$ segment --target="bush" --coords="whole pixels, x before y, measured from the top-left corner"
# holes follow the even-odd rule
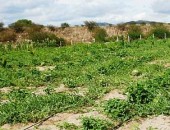
[[[128,33],[129,37],[133,40],[139,39],[141,34],[142,35],[143,35],[142,32],[141,28],[139,26],[135,25],[131,25],[129,28]]]
[[[4,30],[0,32],[0,42],[12,42],[16,41],[16,33],[12,30],[7,29],[9,30]]]
[[[105,30],[101,28],[96,28],[93,33],[94,37],[97,43],[98,42],[106,42],[106,37],[108,36]]]
[[[9,27],[13,29],[18,33],[20,33],[24,31],[24,27],[29,27],[33,25],[32,21],[31,20],[23,19],[21,20],[19,20],[9,25]]]
[[[115,100],[110,100],[106,103],[105,108],[105,112],[108,114],[114,119],[122,121],[125,121],[131,118],[132,116],[132,112],[133,114],[132,110],[131,105],[126,101],[118,99],[113,99]]]
[[[170,31],[164,26],[157,26],[155,27],[151,30],[150,35],[154,34],[155,37],[160,39],[164,39],[165,37],[165,32],[168,39],[169,37],[170,39]]]
[[[55,34],[44,32],[34,32],[30,34],[29,35],[29,39],[33,41],[34,42],[44,43],[45,41],[48,45],[49,46],[64,46],[66,43],[64,39],[63,38],[59,38],[56,36],[55,35]]]
[[[3,29],[4,23],[0,22],[0,30],[1,32],[4,28]]]
[[[55,31],[55,29],[56,31],[55,26],[51,25],[49,25],[47,26],[50,31]]]
[[[86,130],[108,130],[111,124],[104,120],[99,119],[90,117],[84,117],[82,120],[83,125],[83,129]]]
[[[97,23],[93,21],[85,21],[84,23],[85,25],[88,29],[90,31],[94,30],[97,26],[98,27]]]
[[[124,31],[127,29],[126,24],[118,24],[117,27],[119,30]]]
[[[61,28],[66,28],[71,26],[67,23],[62,23],[61,26]]]

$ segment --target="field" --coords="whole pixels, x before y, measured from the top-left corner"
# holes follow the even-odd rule
[[[80,130],[84,129],[85,130],[133,129],[140,129],[145,128],[141,123],[151,117],[156,118],[160,116],[160,115],[169,120],[170,110],[170,40],[151,40],[140,40],[129,43],[120,42],[110,43],[78,44],[70,46],[54,48],[55,47],[37,47],[27,44],[21,45],[14,48],[10,45],[5,46],[3,45],[0,46],[0,125],[2,130],[7,129],[25,129],[29,127],[29,129],[61,129],[72,130],[76,129]],[[146,126],[147,129],[154,129],[154,126]]]

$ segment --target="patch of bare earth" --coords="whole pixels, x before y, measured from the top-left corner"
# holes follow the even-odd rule
[[[41,71],[46,71],[55,69],[55,66],[39,66],[35,68],[38,70]]]
[[[93,117],[102,119],[109,120],[106,116],[100,113],[94,109],[91,108],[91,111],[83,113],[59,113],[52,117],[42,123],[32,127],[29,126],[32,126],[33,124],[34,123],[24,124],[19,124],[13,125],[5,124],[5,125],[1,127],[1,129],[10,130],[22,130],[29,127],[31,128],[27,129],[29,130],[36,130],[34,129],[43,130],[59,130],[59,125],[65,123],[65,122],[69,123],[74,124],[77,126],[81,126],[82,125],[81,122],[81,118],[84,117]]]
[[[2,93],[6,94],[12,91],[11,87],[3,87],[5,88],[0,88],[0,93]]]
[[[107,100],[105,101],[112,99],[119,99],[126,100],[127,99],[126,95],[124,95],[118,90],[113,90],[111,91],[105,95],[102,99],[103,100]]]
[[[167,63],[165,64],[164,65],[165,68],[170,68],[170,63]]]
[[[56,126],[66,122],[72,124],[77,125],[75,126],[79,126],[83,125],[81,123],[81,118],[84,117],[93,117],[103,119],[110,120],[107,118],[108,117],[104,115],[95,110],[96,111],[93,111],[85,113],[60,113],[55,116],[44,122],[42,122],[44,123],[40,125],[39,128],[45,128],[46,125],[48,128],[48,125],[56,125]]]
[[[69,88],[67,87],[63,84],[62,84],[58,87],[54,88],[54,92],[56,93],[60,93],[64,92],[72,94],[77,94],[78,95],[85,96],[86,93],[88,89],[86,88],[81,87],[73,88]],[[31,93],[33,93],[37,95],[46,95],[45,89],[47,89],[47,87],[46,86],[43,86],[35,88],[33,87],[29,87],[29,89],[36,89]]]
[[[151,129],[155,130],[153,129],[158,130],[170,130],[170,116],[165,116],[161,115],[159,116],[146,119],[142,119],[137,121],[132,121],[125,124],[117,130],[147,130]]]
[[[165,63],[167,61],[163,60],[155,60],[148,63],[151,65],[155,65],[153,64],[157,65],[160,65]]]

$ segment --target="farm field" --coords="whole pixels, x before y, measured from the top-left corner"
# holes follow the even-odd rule
[[[119,42],[108,43],[80,44],[56,48],[52,47],[34,47],[28,44],[18,46],[14,48],[9,45],[6,46],[0,45],[0,130],[17,129],[27,129],[31,130],[35,129],[78,130],[107,130],[116,129],[121,130],[146,129],[150,130],[157,129],[170,129],[170,54],[170,40],[140,40],[129,43]],[[153,123],[156,119],[158,121]]]

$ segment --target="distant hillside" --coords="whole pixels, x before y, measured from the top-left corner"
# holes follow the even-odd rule
[[[97,25],[100,26],[108,26],[113,25],[111,23],[103,22],[98,22]]]
[[[136,21],[131,21],[123,23],[124,24],[165,24],[163,22],[149,21],[143,20],[140,20]]]

